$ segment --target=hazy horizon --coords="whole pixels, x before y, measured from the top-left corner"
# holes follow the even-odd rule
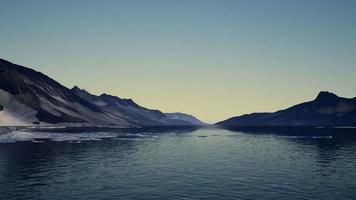
[[[341,96],[356,97],[356,80],[353,75],[356,68],[356,58],[354,54],[356,47],[356,1],[290,1],[109,1],[1,1],[3,5],[0,9],[0,57],[10,61],[42,72],[66,86],[70,88],[76,85],[95,94],[107,93],[124,98],[131,98],[140,105],[150,108],[159,109],[164,112],[183,112],[191,114],[206,122],[215,122],[246,113],[274,111],[314,99],[319,91],[329,91]]]

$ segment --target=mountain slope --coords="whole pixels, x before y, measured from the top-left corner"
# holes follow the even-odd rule
[[[168,118],[178,120],[185,121],[198,126],[203,126],[208,124],[205,123],[193,116],[188,114],[176,112],[177,113],[164,113]]]
[[[98,96],[91,94],[85,90],[76,86],[71,89],[71,91],[86,100],[96,105],[106,112],[111,114],[125,119],[144,126],[150,126],[185,125],[199,125],[186,120],[171,118],[165,114],[158,110],[149,109],[138,105],[131,99],[122,99],[118,97],[106,94],[102,94]]]
[[[111,116],[93,104],[85,100],[74,94],[67,88],[45,75],[41,73],[25,67],[13,64],[4,60],[0,60],[0,95],[1,93],[0,104],[4,109],[1,114],[1,119],[4,123],[13,125],[12,123],[21,125],[36,124],[68,124],[73,123],[109,125],[118,125],[126,127],[134,125],[124,119]],[[5,120],[7,117],[12,119]]]
[[[78,88],[69,89],[54,80],[43,74],[34,70],[0,59],[0,126],[34,125],[76,125],[134,127],[164,125],[193,125],[185,121],[169,119],[166,115],[157,110],[152,110],[141,107],[129,99],[121,99],[117,97],[105,94],[98,96],[92,95]]]
[[[217,125],[224,126],[351,126],[355,125],[356,119],[356,98],[351,99],[349,98],[338,97],[337,95],[327,92],[320,92],[315,100],[296,105],[287,109],[278,111],[273,113],[254,113],[231,118],[227,120],[217,123]]]

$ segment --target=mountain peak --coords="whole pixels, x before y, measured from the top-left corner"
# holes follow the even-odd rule
[[[89,93],[84,89],[82,89],[77,86],[75,86],[71,89],[73,91],[82,92]]]
[[[336,94],[326,91],[321,91],[316,98],[316,100],[322,100],[322,101],[326,100],[326,101],[335,99],[339,98]]]
[[[74,86],[71,90],[81,90],[78,86]]]

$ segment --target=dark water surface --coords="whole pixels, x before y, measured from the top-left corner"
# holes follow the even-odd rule
[[[0,199],[194,199],[328,199],[333,200],[356,199],[356,137],[349,134],[339,136],[332,130],[321,135],[285,134],[261,134],[215,129],[201,129],[179,132],[167,130],[159,133],[150,131],[114,133],[110,132],[82,133],[15,132],[0,136]]]

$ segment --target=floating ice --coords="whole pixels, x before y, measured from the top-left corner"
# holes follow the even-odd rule
[[[0,143],[9,143],[21,141],[42,142],[40,141],[42,140],[57,141],[82,141],[97,140],[101,140],[107,138],[113,138],[118,136],[117,134],[113,133],[102,132],[84,133],[64,133],[42,132],[34,132],[16,131],[12,131],[12,132],[0,135]]]

